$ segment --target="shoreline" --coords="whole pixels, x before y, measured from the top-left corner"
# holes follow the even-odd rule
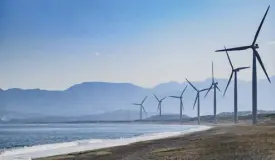
[[[130,138],[112,139],[103,139],[105,140],[98,139],[80,140],[71,142],[63,143],[57,143],[51,145],[56,145],[56,148],[48,149],[47,145],[42,145],[27,147],[13,149],[5,151],[2,153],[0,153],[0,159],[33,159],[53,156],[60,155],[64,155],[72,153],[76,153],[88,151],[93,150],[98,150],[106,148],[110,148],[120,146],[126,146],[134,143],[143,142],[168,138],[173,137],[180,136],[196,132],[207,130],[212,128],[214,126],[207,126],[203,125],[199,126],[195,127],[179,132],[166,132],[147,134]],[[37,149],[38,146],[41,149]],[[189,126],[194,126],[193,124]]]
[[[275,124],[272,120],[271,122],[262,123],[257,125],[246,125],[216,126],[208,130],[177,136],[155,140],[132,143],[132,144],[107,148],[95,150],[89,150],[81,152],[42,158],[37,159],[56,160],[165,160],[169,159],[176,160],[180,159],[181,160],[230,160],[234,159],[241,160],[275,160],[275,130],[274,126]]]

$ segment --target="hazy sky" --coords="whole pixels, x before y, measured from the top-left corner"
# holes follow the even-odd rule
[[[215,61],[215,75],[220,78],[228,78],[231,70],[225,53],[214,53],[214,50],[221,48],[225,45],[232,47],[251,44],[255,33],[266,9],[271,4],[270,10],[258,39],[260,47],[259,52],[270,76],[275,75],[275,0],[155,0],[23,0],[0,0],[0,88],[4,89],[11,88],[21,88],[64,89],[74,84],[89,81],[127,82],[146,87],[151,87],[163,82],[172,81],[182,82],[187,78],[194,81],[207,79],[211,74],[211,60]],[[250,66],[252,62],[252,51],[231,53],[232,60],[235,66]],[[251,70],[239,74],[239,78],[245,80],[251,80]],[[263,72],[258,68],[259,78],[265,78]]]

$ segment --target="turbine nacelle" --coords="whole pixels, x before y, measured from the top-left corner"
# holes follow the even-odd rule
[[[259,47],[258,43],[257,45],[256,43],[254,46],[254,49],[258,49]]]

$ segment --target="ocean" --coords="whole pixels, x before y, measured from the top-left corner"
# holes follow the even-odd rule
[[[27,159],[37,156],[46,156],[59,154],[81,150],[104,147],[108,147],[116,145],[121,145],[144,140],[176,135],[198,128],[200,126],[186,125],[177,125],[155,124],[127,123],[129,124],[105,123],[94,123],[90,124],[0,124],[0,147],[2,155],[0,151],[0,158],[4,156],[17,156],[17,160],[19,156],[25,156],[22,158]],[[59,148],[59,153],[57,149],[57,148]]]

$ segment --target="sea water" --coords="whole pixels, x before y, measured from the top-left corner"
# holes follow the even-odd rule
[[[144,141],[178,135],[189,132],[208,129],[209,127],[204,126],[186,125],[177,125],[155,124],[146,124],[130,123],[126,124],[108,123],[95,123],[91,124],[0,124],[0,159],[29,159],[34,158],[68,153],[72,152],[102,148],[120,145],[124,145],[139,141]]]

